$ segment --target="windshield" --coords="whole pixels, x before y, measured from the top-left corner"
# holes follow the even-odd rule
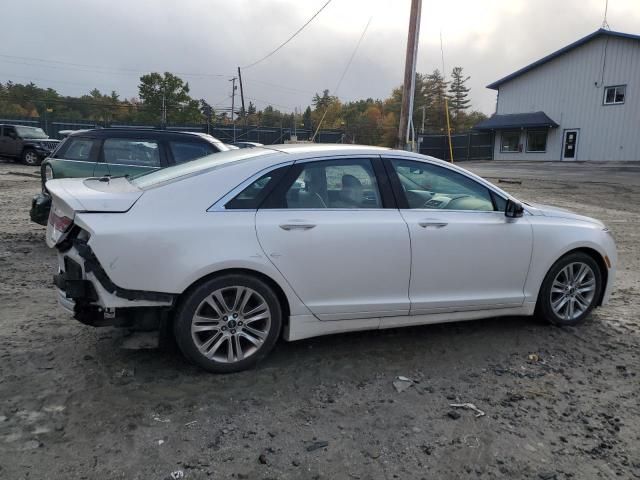
[[[37,139],[49,139],[48,135],[40,128],[31,127],[23,126],[15,126],[18,135],[22,138]]]
[[[274,151],[258,148],[253,149],[231,150],[213,154],[194,160],[162,169],[153,171],[134,177],[129,177],[130,181],[139,188],[144,189],[182,177],[222,167],[237,162],[272,153]]]

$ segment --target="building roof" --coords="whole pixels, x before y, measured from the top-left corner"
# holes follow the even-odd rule
[[[520,76],[527,72],[544,64],[574,49],[587,43],[592,40],[601,36],[606,36],[618,38],[622,38],[640,41],[640,35],[629,34],[625,33],[612,31],[604,29],[600,29],[566,46],[561,49],[546,56],[541,59],[526,66],[507,76],[488,85],[487,88],[497,90],[499,86]]]
[[[488,119],[478,123],[474,128],[477,130],[499,130],[517,128],[556,128],[560,126],[543,112],[539,111],[540,112],[507,114],[498,114],[494,115]]]

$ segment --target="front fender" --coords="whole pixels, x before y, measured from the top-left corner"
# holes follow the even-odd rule
[[[580,221],[573,221],[569,222],[565,219],[549,217],[533,217],[534,244],[531,264],[525,287],[525,302],[536,302],[542,283],[547,273],[555,262],[570,252],[582,249],[587,249],[596,252],[607,266],[607,283],[604,287],[604,293],[602,304],[606,303],[610,295],[614,282],[617,260],[617,253],[614,240],[608,232],[596,224]],[[609,263],[604,259],[608,257]]]

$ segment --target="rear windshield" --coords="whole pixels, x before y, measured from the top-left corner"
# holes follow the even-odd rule
[[[133,184],[142,189],[150,188],[156,185],[174,180],[179,178],[222,167],[230,164],[259,156],[268,154],[273,152],[267,149],[256,148],[252,149],[232,150],[217,153],[184,163],[153,171],[130,179]]]

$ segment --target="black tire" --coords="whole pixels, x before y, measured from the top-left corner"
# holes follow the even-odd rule
[[[277,296],[267,284],[254,276],[243,274],[230,274],[208,280],[187,291],[177,308],[174,320],[173,330],[178,347],[187,359],[209,372],[220,373],[228,373],[241,371],[253,367],[272,350],[280,334],[282,322],[282,309]],[[248,344],[250,348],[256,348],[247,358],[230,362],[219,361],[213,358],[208,358],[200,351],[196,341],[201,341],[206,345],[206,340],[199,338],[200,334],[192,333],[192,322],[197,309],[209,308],[202,304],[207,299],[211,300],[213,293],[221,290],[233,292],[233,287],[248,288],[258,294],[251,298],[257,303],[266,303],[270,317],[269,326],[264,326],[266,336],[258,348],[253,344]],[[238,341],[247,345],[246,337],[241,337],[242,328],[248,328],[248,324],[243,326],[241,321],[236,322],[241,326],[231,327],[231,314],[228,322],[224,321],[212,320],[225,329],[224,335],[231,336],[231,332],[238,337]],[[236,345],[231,338],[224,348],[234,348],[234,356],[237,349]],[[199,332],[216,336],[222,332]],[[202,314],[202,310],[197,313]],[[220,306],[219,302],[215,305]]]
[[[561,326],[571,326],[580,324],[587,318],[600,298],[603,286],[601,269],[596,261],[588,254],[581,252],[574,252],[566,255],[558,260],[550,269],[545,278],[541,287],[536,307],[536,312],[539,317],[553,324]],[[589,296],[589,305],[578,315],[572,318],[561,315],[554,310],[552,303],[552,290],[554,282],[560,273],[564,269],[572,264],[583,264],[587,266],[592,270],[594,279],[595,286],[591,296]],[[563,296],[562,294],[554,293],[557,299]],[[565,315],[567,308],[565,307]]]
[[[39,166],[41,163],[41,158],[37,155],[36,151],[30,148],[27,148],[23,150],[21,157],[22,162],[26,165],[33,166]]]

